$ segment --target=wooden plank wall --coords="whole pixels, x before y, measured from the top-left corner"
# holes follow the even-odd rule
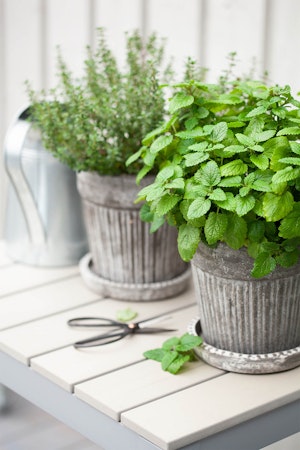
[[[139,28],[145,36],[154,30],[168,39],[167,49],[169,54],[174,56],[176,69],[181,75],[186,57],[191,56],[198,59],[202,65],[209,68],[208,80],[213,82],[226,66],[226,57],[230,51],[237,51],[240,62],[240,71],[248,72],[255,58],[258,75],[267,69],[272,82],[291,84],[296,93],[300,88],[300,4],[299,0],[0,0],[0,149],[1,151],[5,131],[14,114],[27,100],[24,84],[24,80],[30,80],[34,88],[49,88],[55,83],[56,63],[56,45],[60,46],[63,54],[71,69],[80,75],[86,44],[94,46],[96,26],[106,27],[109,42],[122,64],[124,60],[123,46],[124,40],[124,31]],[[0,159],[0,237],[5,206],[5,192],[6,176]]]

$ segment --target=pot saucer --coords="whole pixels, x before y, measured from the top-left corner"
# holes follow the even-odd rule
[[[93,271],[92,257],[90,253],[88,253],[79,261],[79,269],[82,277],[85,283],[91,290],[104,297],[109,297],[120,300],[133,301],[152,301],[164,299],[178,295],[186,289],[190,282],[191,276],[190,267],[178,276],[170,280],[160,282],[148,283],[127,283],[115,282],[101,277]]]
[[[197,356],[209,364],[220,369],[227,371],[248,374],[265,374],[285,371],[296,367],[300,365],[300,346],[292,349],[278,352],[263,354],[245,354],[219,349],[207,343],[203,342],[203,344],[195,349],[195,352]],[[200,318],[196,316],[188,325],[188,332],[193,335],[200,336],[201,334],[201,329]]]

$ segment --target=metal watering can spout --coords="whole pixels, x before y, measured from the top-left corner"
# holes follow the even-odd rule
[[[30,105],[26,105],[18,114],[7,131],[4,144],[4,163],[10,182],[7,199],[7,204],[4,229],[7,251],[12,258],[18,261],[39,266],[61,266],[77,264],[79,260],[88,250],[87,242],[81,207],[81,201],[76,188],[76,174],[52,156],[42,145],[40,131],[34,127],[30,119]]]

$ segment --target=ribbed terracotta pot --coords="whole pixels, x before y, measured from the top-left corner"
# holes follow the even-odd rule
[[[140,204],[134,204],[138,191],[150,182],[149,178],[144,179],[141,186],[136,185],[135,176],[131,175],[109,176],[101,176],[95,173],[81,172],[77,174],[77,187],[83,201],[84,215],[90,250],[90,254],[83,259],[80,265],[82,276],[90,288],[103,295],[126,300],[153,300],[169,297],[181,292],[187,287],[189,280],[189,266],[180,259],[177,248],[177,230],[166,225],[160,228],[157,232],[150,234],[150,224],[141,221],[139,216]]]
[[[258,279],[251,277],[250,273],[253,266],[253,259],[249,257],[245,248],[235,251],[221,242],[214,250],[201,243],[192,261],[192,270],[197,299],[203,339],[207,345],[206,350],[211,346],[211,351],[206,355],[206,360],[211,363],[227,370],[242,371],[243,367],[252,354],[253,366],[249,373],[261,373],[285,370],[292,365],[276,364],[276,360],[283,362],[282,356],[289,356],[284,353],[289,352],[293,359],[292,366],[300,364],[299,352],[300,348],[300,263],[288,269],[278,268],[268,276]],[[259,370],[262,366],[259,361],[254,355],[265,355],[265,365],[264,370]],[[236,355],[232,364],[227,364],[230,358],[230,351],[232,356]]]

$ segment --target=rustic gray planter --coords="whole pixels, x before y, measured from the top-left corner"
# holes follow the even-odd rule
[[[203,244],[200,245],[192,261],[192,269],[203,339],[207,345],[205,357],[207,361],[227,370],[244,371],[245,355],[264,355],[269,354],[266,367],[262,369],[261,365],[257,364],[257,358],[253,358],[253,367],[245,371],[251,373],[259,373],[285,370],[292,366],[283,364],[279,366],[274,363],[280,352],[293,351],[293,367],[300,364],[300,263],[289,269],[278,268],[271,274],[260,279],[255,279],[249,275],[254,261],[249,257],[245,248],[236,251],[231,249],[221,242],[214,250]],[[231,362],[228,366],[229,356],[231,357]],[[253,368],[257,367],[257,372],[253,372]]]
[[[133,204],[137,194],[141,187],[136,186],[135,177],[130,175],[110,176],[101,176],[95,173],[82,172],[77,174],[77,187],[83,201],[84,216],[91,254],[83,258],[80,267],[83,278],[90,288],[103,295],[126,300],[152,300],[169,297],[181,292],[187,287],[189,280],[188,265],[180,259],[177,249],[177,230],[166,225],[160,228],[156,233],[150,234],[150,225],[141,221],[139,217],[140,204]],[[149,184],[149,179],[145,178],[143,185]]]

